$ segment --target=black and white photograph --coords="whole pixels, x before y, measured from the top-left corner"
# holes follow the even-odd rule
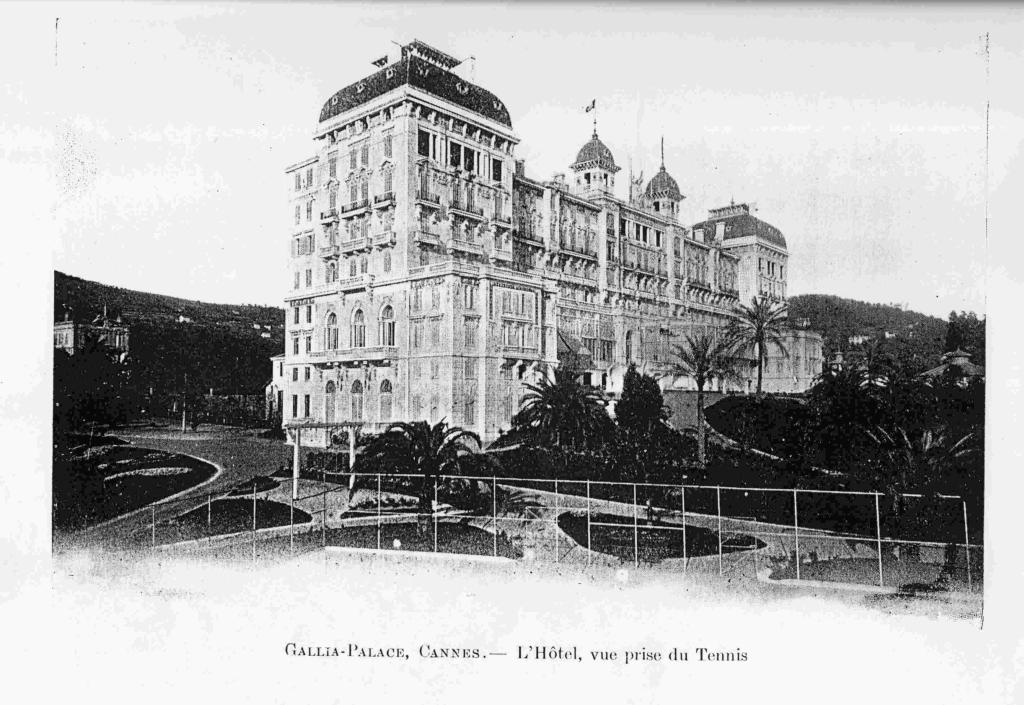
[[[19,193],[9,208],[36,211],[9,232],[8,301],[34,322],[7,343],[30,345],[5,372],[8,532],[11,571],[0,594],[11,665],[31,682],[34,701],[161,702],[660,703],[699,697],[721,702],[1020,703],[1023,639],[1010,622],[1022,555],[1012,507],[1021,490],[1016,449],[1020,278],[1013,269],[1015,188],[1024,142],[1024,7],[959,4],[217,3],[152,4],[1,5],[5,65],[38,64],[36,80],[13,73],[0,82],[3,181]]]

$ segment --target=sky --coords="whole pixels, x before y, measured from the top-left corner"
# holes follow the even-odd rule
[[[1014,106],[995,100],[989,111],[993,142],[986,171],[986,104],[1020,74],[1022,13],[1006,5],[966,11],[945,5],[911,8],[654,4],[650,6],[410,4],[91,5],[75,3],[40,13],[32,38],[34,51],[48,34],[55,90],[42,94],[34,85],[8,83],[0,103],[23,103],[27,91],[43,127],[0,127],[10,157],[28,149],[45,154],[53,193],[53,267],[66,273],[124,287],[215,302],[280,304],[287,289],[288,197],[284,167],[313,154],[312,135],[322,104],[334,91],[373,72],[372,60],[415,37],[468,62],[459,70],[502,98],[510,112],[529,176],[546,179],[566,170],[593,128],[582,107],[596,99],[599,134],[623,168],[617,186],[624,197],[630,168],[649,178],[659,167],[659,142],[664,136],[666,165],[686,196],[681,217],[685,225],[705,218],[707,210],[734,201],[754,203],[759,217],[782,229],[790,246],[789,294],[824,293],[868,301],[905,303],[912,309],[944,317],[952,310],[986,311],[986,196],[1001,189],[1022,148],[1024,119]]]

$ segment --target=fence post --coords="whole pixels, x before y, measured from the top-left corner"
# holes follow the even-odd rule
[[[381,548],[381,474],[377,472],[377,514],[376,525],[377,531],[377,546],[378,552]]]
[[[436,554],[438,550],[438,480],[435,476],[433,480],[434,487],[432,513],[433,515],[433,527],[434,531],[433,540],[433,550]]]
[[[794,487],[793,494],[794,524],[795,548],[796,579],[799,581],[801,578],[800,568],[801,560],[799,538],[798,510],[798,490]]]
[[[155,508],[155,504],[151,506],[151,546],[155,551],[156,543],[156,531]]]
[[[256,497],[256,481],[255,477],[253,481],[252,506],[252,559],[255,564],[256,561],[256,536],[257,520]]]
[[[496,505],[496,477],[492,475],[492,524],[494,529],[493,536],[493,553],[494,557],[497,557],[497,533],[498,531]]]
[[[634,529],[634,567],[638,568],[639,563],[638,556],[638,529],[637,506],[637,484],[633,483],[633,507]]]
[[[721,486],[716,486],[717,519],[717,523],[719,570],[719,575],[723,576],[723,554],[722,531],[721,497]]]
[[[877,542],[878,565],[879,577],[879,586],[884,588],[884,582],[882,556],[882,545],[880,524],[879,493],[875,492],[875,506],[876,522]]]
[[[294,497],[290,496],[290,516],[289,531],[290,549],[290,553],[294,554]]]
[[[327,497],[328,491],[325,480],[324,482],[322,512],[322,546],[326,548],[326,534],[327,512]],[[324,481],[325,479],[325,473],[324,475]]]
[[[685,485],[681,485],[681,509],[682,513],[683,559],[683,570],[685,575],[687,569],[687,529],[686,518],[685,495]]]
[[[559,505],[558,484],[557,477],[554,481],[555,501],[555,515],[554,524],[555,546],[555,555],[556,563],[559,562],[560,553],[559,544],[559,531],[557,522],[558,520]]]
[[[587,494],[587,565],[590,566],[591,560],[591,482],[588,478],[586,482]]]
[[[971,571],[970,548],[970,542],[968,528],[968,515],[966,501],[962,500],[963,512],[965,548],[966,567],[968,587],[969,591],[973,590]]]

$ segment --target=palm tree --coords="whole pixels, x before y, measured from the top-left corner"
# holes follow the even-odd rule
[[[892,498],[892,517],[897,534],[903,521],[906,510],[904,493],[917,491],[933,496],[946,489],[950,479],[951,472],[962,466],[969,457],[977,451],[974,434],[968,434],[958,438],[949,435],[940,430],[925,430],[918,433],[906,431],[902,426],[889,430],[879,427],[869,432],[869,436],[878,446],[882,453],[882,481],[886,491]],[[915,544],[908,544],[906,553],[916,555],[920,548]]]
[[[764,364],[767,358],[768,346],[772,344],[778,347],[784,357],[788,355],[784,342],[783,328],[788,309],[785,303],[776,304],[764,296],[753,298],[751,306],[740,304],[737,311],[738,315],[730,327],[730,335],[747,349],[752,349],[757,356],[757,399],[763,398],[762,385]]]
[[[711,330],[704,329],[694,333],[686,334],[685,345],[674,345],[676,360],[668,374],[674,377],[687,376],[694,378],[697,388],[697,440],[698,462],[701,468],[706,468],[706,433],[704,425],[704,390],[708,383],[716,379],[730,379],[736,377],[735,369],[737,364],[735,340],[728,336],[720,336]]]
[[[604,397],[601,391],[577,381],[577,371],[569,367],[555,368],[551,377],[544,376],[539,382],[526,384],[527,393],[521,398],[520,409],[513,420],[513,425],[532,436],[533,442],[552,443],[558,448],[564,442],[572,446],[588,447],[599,444],[608,437],[612,424],[603,404]]]
[[[443,419],[434,425],[424,421],[391,423],[383,434],[371,437],[360,446],[360,461],[375,461],[391,468],[396,472],[410,472],[422,475],[419,497],[419,511],[422,526],[425,516],[433,513],[434,486],[440,474],[454,474],[463,456],[476,452],[480,445],[480,439],[475,433],[458,427],[449,427]]]

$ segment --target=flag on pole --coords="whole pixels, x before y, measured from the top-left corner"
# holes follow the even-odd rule
[[[589,113],[590,112],[596,109],[596,99],[592,99],[592,100],[589,105],[588,104],[585,108],[585,112]]]

